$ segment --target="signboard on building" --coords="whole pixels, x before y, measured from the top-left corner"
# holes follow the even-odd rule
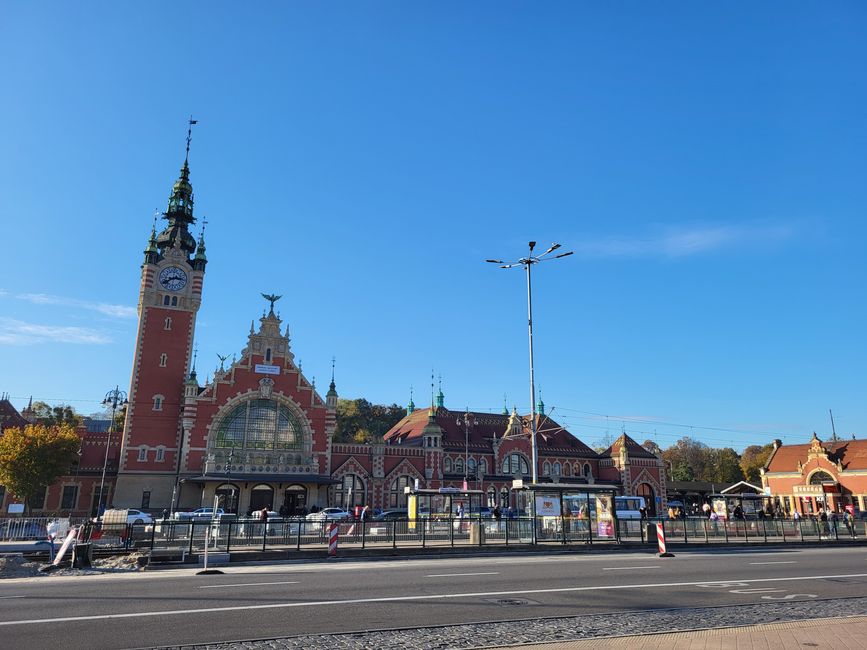
[[[22,514],[24,511],[24,503],[10,503],[8,506],[8,514]]]
[[[280,375],[280,370],[279,366],[270,365],[262,364],[255,364],[255,372],[259,374]]]

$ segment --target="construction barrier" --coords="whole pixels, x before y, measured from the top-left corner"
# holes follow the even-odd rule
[[[658,552],[659,557],[673,557],[674,555],[666,551],[666,541],[665,537],[664,524],[660,522],[656,524],[657,532],[658,547],[659,553]]]
[[[334,557],[337,555],[338,539],[338,533],[339,529],[338,524],[332,523],[329,528],[329,542],[328,553],[330,557]]]

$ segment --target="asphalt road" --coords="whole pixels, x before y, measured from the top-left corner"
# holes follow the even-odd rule
[[[139,647],[294,635],[562,616],[659,608],[708,606],[867,596],[867,547],[855,548],[678,551],[676,558],[660,558],[648,553],[551,554],[314,563],[224,568],[225,575],[198,576],[195,569],[76,577],[49,577],[0,581],[0,648],[39,649],[61,644],[66,650]]]

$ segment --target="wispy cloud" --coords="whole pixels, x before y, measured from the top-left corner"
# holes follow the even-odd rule
[[[87,328],[71,326],[41,325],[8,318],[0,318],[0,344],[13,345],[28,345],[42,343],[104,344],[111,343],[111,339],[101,332]]]
[[[39,293],[25,293],[23,294],[15,294],[15,298],[29,302],[33,304],[46,305],[55,305],[72,307],[87,310],[94,311],[111,317],[128,319],[135,318],[138,314],[136,308],[124,305],[120,305],[105,303],[84,301],[78,299]],[[8,294],[0,293],[0,296]]]
[[[712,226],[710,227],[682,228],[669,229],[659,234],[645,238],[627,239],[604,239],[593,241],[586,241],[575,246],[576,253],[589,257],[636,257],[661,256],[673,258],[690,256],[734,246],[775,243],[793,236],[793,228],[786,226],[767,226],[759,227],[737,226]]]

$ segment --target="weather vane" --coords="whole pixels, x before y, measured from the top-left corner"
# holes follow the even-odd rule
[[[189,124],[188,128],[188,132],[186,140],[186,157],[187,161],[190,147],[191,139],[191,130],[193,125],[197,124],[197,120],[194,120],[191,114],[188,124]]]

